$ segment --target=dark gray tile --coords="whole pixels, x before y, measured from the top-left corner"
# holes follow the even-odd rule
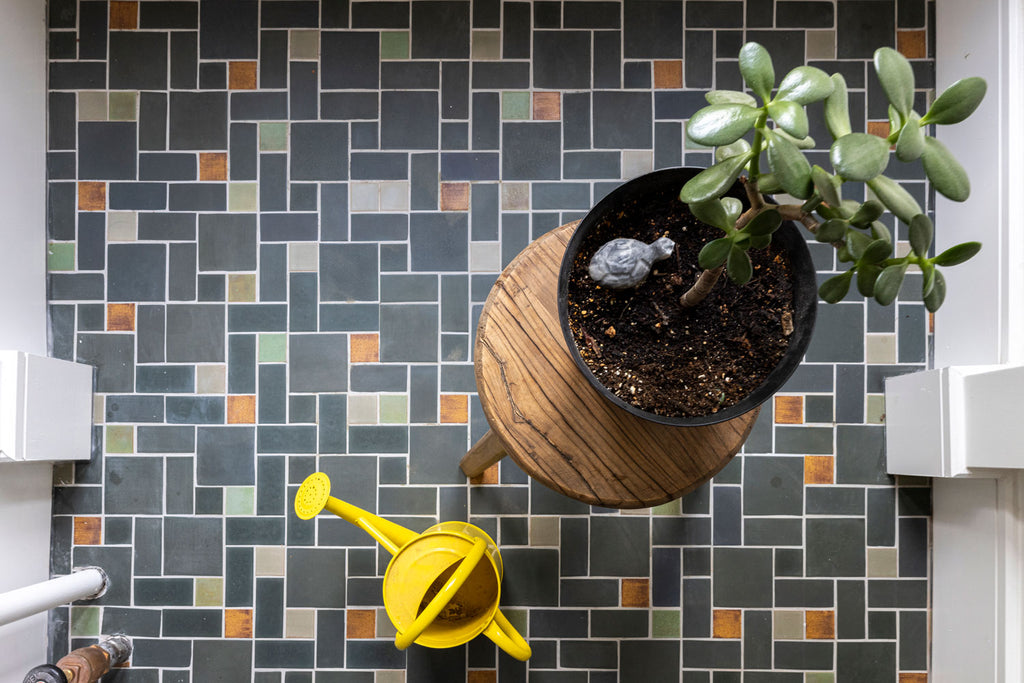
[[[803,511],[804,476],[803,467],[803,457],[793,457],[757,456],[744,458],[743,511],[745,515],[800,515]]]
[[[502,161],[502,179],[507,181],[518,180],[556,180],[560,178],[561,143],[561,124],[550,122],[519,122],[517,123],[504,123],[502,127],[503,148]]]
[[[164,575],[221,576],[223,572],[223,528],[221,518],[166,517],[164,521]]]
[[[592,575],[603,576],[648,576],[650,571],[649,519],[624,516],[602,516],[591,519],[590,556],[590,571]]]
[[[251,675],[253,644],[252,640],[196,640],[193,644],[193,653],[194,663],[192,672],[195,681],[206,680],[229,680],[240,675],[247,676]]]
[[[775,596],[775,607],[779,608],[786,607],[821,608],[832,607],[835,603],[835,582],[830,580],[816,579],[783,578],[774,580]]]
[[[558,562],[558,551],[554,549],[520,548],[508,548],[503,553],[503,561],[505,565],[505,573],[502,585],[503,603],[512,606],[557,606],[559,597]]]
[[[341,334],[291,335],[289,342],[289,366],[291,370],[289,380],[289,390],[293,392],[338,392],[345,391],[347,387],[348,349],[348,336]]]
[[[186,92],[174,91],[170,93],[169,106],[169,149],[193,150],[200,149],[227,150],[227,94],[223,92]]]
[[[539,88],[578,90],[591,88],[591,33],[583,31],[548,31],[542,30],[533,32],[533,52],[532,57],[534,84]]]
[[[223,305],[211,304],[173,304],[166,307],[167,334],[166,345],[166,358],[168,362],[223,362],[225,358],[225,311]]]
[[[137,134],[137,124],[133,122],[103,122],[86,121],[78,124],[78,178],[82,180],[91,180],[136,179]]]
[[[594,148],[628,148],[651,149],[653,145],[652,108],[651,99],[648,94],[610,91],[593,92],[593,124]]]
[[[255,435],[253,427],[239,426],[206,426],[197,428],[197,483],[201,485],[251,485],[255,483],[254,453],[255,449]]]
[[[381,147],[385,149],[408,150],[435,150],[438,146],[438,121],[439,101],[437,92],[397,91],[383,91],[381,95]]]
[[[470,39],[470,3],[441,0],[428,0],[412,4],[412,30],[411,53],[412,59],[465,59],[469,57]]]
[[[740,545],[742,541],[742,491],[739,487],[729,486],[713,486],[713,503],[712,531],[714,544],[719,546],[732,545]],[[704,519],[682,520],[690,523],[691,527],[706,526]]]
[[[112,31],[109,35],[109,55],[97,55],[101,59],[106,56],[109,60],[109,88],[116,90],[163,90],[167,89],[168,57],[168,38],[166,33],[157,32]]]
[[[345,566],[345,549],[309,548],[289,548],[287,553],[286,602],[287,607],[341,608],[346,606],[344,572],[338,570]]]
[[[369,244],[323,244],[319,249],[321,284],[321,297],[323,301],[376,300],[378,296],[377,259],[377,246]]]
[[[624,58],[651,58],[680,59],[683,55],[682,47],[683,7],[677,3],[664,0],[652,2],[643,2],[636,0],[627,0],[624,6],[623,36],[624,50]]]
[[[198,264],[200,270],[227,271],[247,271],[256,270],[257,260],[257,230],[255,214],[200,214],[198,222]]]
[[[830,577],[849,576],[865,576],[865,522],[861,519],[812,519],[806,520],[807,546],[807,576],[826,576]]]
[[[126,334],[79,334],[74,357],[77,362],[92,365],[97,368],[95,379],[95,390],[102,393],[134,391],[134,341],[132,335]]]
[[[385,304],[380,307],[380,358],[382,362],[436,362],[438,357],[437,333],[438,329],[438,310],[436,305],[422,304]]]
[[[772,554],[771,549],[747,548],[714,548],[714,561],[715,570],[714,593],[714,605],[721,607],[772,607],[772,579],[773,575]]]
[[[680,652],[678,642],[674,640],[669,639],[664,641],[624,641],[620,646],[620,670],[630,672],[630,676],[636,676],[636,680],[656,682],[671,681],[677,680],[680,669]]]
[[[836,647],[836,683],[851,683],[855,681],[886,680],[896,677],[896,644],[884,642],[865,642],[861,643],[839,642]]]

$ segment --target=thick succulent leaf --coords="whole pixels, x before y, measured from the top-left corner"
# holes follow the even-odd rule
[[[863,264],[877,264],[885,260],[892,252],[892,243],[882,239],[877,239],[870,242],[859,259]]]
[[[946,267],[960,264],[968,260],[978,253],[982,247],[981,243],[972,241],[959,244],[949,248],[938,255],[931,261],[937,265]]]
[[[934,138],[926,136],[924,150],[921,158],[925,173],[936,190],[951,200],[959,202],[965,201],[969,197],[970,191],[970,181],[965,170],[944,144]]]
[[[909,224],[913,217],[923,212],[912,195],[894,181],[886,176],[879,175],[866,183],[881,202],[898,218],[904,223]]]
[[[894,142],[902,128],[904,120],[902,115],[891,105],[888,105],[889,135],[890,142]]]
[[[775,80],[775,75],[771,57],[765,48],[756,42],[748,42],[741,49],[739,55],[739,66],[743,79],[753,92],[765,102],[769,101]]]
[[[924,214],[919,214],[912,219],[909,224],[909,241],[912,249],[919,257],[926,258],[931,245],[934,233],[932,221]]]
[[[922,298],[926,298],[932,291],[937,278],[937,274],[938,272],[935,266],[930,262],[926,262],[921,265],[923,277],[922,284]]]
[[[767,157],[770,166],[785,191],[794,197],[801,199],[806,199],[811,195],[813,188],[810,165],[802,153],[792,142],[772,131],[766,131],[768,139]]]
[[[751,148],[750,143],[741,138],[728,145],[718,146],[715,151],[715,159],[716,163],[731,157],[748,152]]]
[[[844,199],[838,208],[840,215],[848,220],[853,217],[860,208],[861,203],[852,199]]]
[[[809,135],[799,139],[791,135],[784,129],[780,127],[776,127],[773,132],[784,137],[790,141],[793,145],[802,150],[814,148],[816,144],[814,138]]]
[[[876,220],[871,223],[871,234],[873,239],[882,239],[890,243],[893,241],[891,233],[887,226],[883,223]]]
[[[760,114],[760,110],[741,104],[718,104],[705,107],[697,111],[690,119],[686,130],[688,138],[700,144],[710,146],[727,145],[736,141],[752,129]]]
[[[752,265],[748,254],[745,249],[733,246],[729,252],[726,269],[729,277],[732,281],[739,285],[746,284],[750,279],[752,275]]]
[[[815,234],[815,239],[820,242],[836,242],[843,239],[848,226],[847,221],[837,218],[833,218],[826,221],[820,225]]]
[[[688,181],[683,187],[680,193],[680,200],[688,204],[707,200],[724,194],[733,184],[746,164],[753,156],[751,151],[722,161],[702,171]]]
[[[756,106],[756,100],[748,94],[743,92],[732,90],[713,90],[705,93],[705,98],[709,104],[742,104],[754,107]]]
[[[835,218],[845,218],[836,207],[833,207],[826,204],[820,204],[815,211],[822,219],[827,220]]]
[[[892,303],[899,293],[907,268],[907,264],[904,260],[904,262],[886,267],[879,276],[875,282],[874,291],[874,297],[879,304],[886,306]]]
[[[784,100],[775,100],[768,105],[767,109],[770,116],[780,128],[798,140],[805,138],[809,132],[809,123],[806,113],[801,105],[795,102]]]
[[[752,236],[758,236],[769,235],[775,231],[781,225],[782,219],[778,211],[773,207],[769,207],[756,215],[742,230]]]
[[[721,201],[725,209],[729,222],[730,226],[733,226],[743,210],[742,202],[738,199],[733,197],[723,197]]]
[[[913,107],[914,87],[914,77],[912,68],[908,60],[900,53],[890,47],[883,47],[874,52],[874,66],[880,82],[888,100],[905,119]]]
[[[859,181],[867,181],[877,176],[885,170],[889,160],[889,144],[884,140],[874,135],[863,133],[852,133],[834,141],[830,151],[830,160],[838,175],[848,180]]]
[[[850,223],[859,228],[866,228],[879,218],[885,212],[885,208],[878,200],[867,200],[860,206],[850,219]]]
[[[862,233],[852,230],[848,230],[845,236],[846,246],[854,260],[859,261],[863,256],[869,245],[874,241]]]
[[[733,244],[731,239],[723,237],[712,241],[704,245],[698,255],[698,263],[701,268],[708,270],[716,268],[724,263],[728,257]]]
[[[895,147],[895,154],[900,161],[909,162],[920,158],[924,150],[925,142],[925,136],[920,124],[920,118],[916,112],[911,112],[910,117],[900,132]]]
[[[838,73],[832,75],[833,91],[826,99],[824,103],[824,116],[826,125],[834,140],[847,135],[852,132],[849,114],[847,88],[844,77]]]
[[[874,293],[874,289],[876,281],[882,271],[882,267],[875,265],[862,265],[857,268],[857,288],[859,293],[865,297],[872,297]]]
[[[777,176],[773,173],[762,173],[758,179],[758,185],[759,191],[765,194],[773,194],[783,190],[782,186],[779,182]]]
[[[771,242],[771,234],[766,235],[752,235],[749,240],[749,244],[751,248],[762,249],[767,247]]]
[[[831,206],[838,206],[841,202],[840,185],[837,179],[818,165],[813,165],[811,171],[812,181],[818,194],[825,202]]]
[[[985,96],[987,85],[985,80],[979,77],[969,77],[955,82],[939,95],[923,118],[921,123],[952,124],[962,121],[972,114]]]
[[[783,78],[776,96],[776,100],[787,100],[803,105],[823,100],[832,93],[834,86],[828,74],[818,68],[809,66],[798,66],[792,70]]]
[[[924,296],[924,302],[927,310],[931,312],[937,311],[941,306],[944,301],[946,294],[946,283],[942,273],[936,270],[933,283],[928,295]]]
[[[834,304],[842,300],[846,295],[849,289],[855,271],[852,269],[828,279],[819,288],[819,295],[825,302]]]
[[[689,205],[690,212],[699,220],[706,224],[716,227],[727,233],[731,230],[733,223],[729,218],[728,213],[722,199],[713,198],[708,200],[700,202],[691,202]]]

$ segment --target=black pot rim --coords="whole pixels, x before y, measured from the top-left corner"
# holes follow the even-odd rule
[[[617,211],[617,207],[654,190],[662,190],[667,186],[680,188],[703,168],[679,167],[654,171],[628,181],[611,192],[595,205],[581,221],[570,238],[560,266],[557,295],[558,315],[564,339],[576,365],[592,386],[607,400],[636,416],[656,423],[673,426],[707,426],[736,418],[756,408],[776,394],[801,363],[811,338],[816,317],[817,295],[816,271],[801,228],[791,221],[785,221],[773,236],[773,243],[782,245],[790,260],[790,269],[794,286],[794,329],[789,346],[779,363],[759,386],[737,403],[712,414],[682,417],[661,415],[645,411],[623,400],[604,386],[590,370],[579,353],[568,321],[568,288],[569,274],[584,237],[605,215]],[[738,181],[728,194],[741,200],[745,207],[749,205],[742,185]]]

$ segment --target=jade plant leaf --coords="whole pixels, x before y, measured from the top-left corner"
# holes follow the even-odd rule
[[[868,181],[877,176],[885,170],[889,160],[889,145],[885,140],[874,135],[863,133],[852,133],[835,140],[830,151],[830,160],[837,173],[845,179],[856,181]]]
[[[939,95],[923,118],[922,125],[931,123],[940,124],[954,124],[962,121],[972,114],[986,94],[987,84],[985,80],[979,77],[968,77],[955,82]]]
[[[842,300],[846,295],[849,289],[855,271],[852,269],[828,279],[819,288],[819,296],[828,303],[836,303]]]
[[[688,204],[706,200],[723,195],[733,184],[746,164],[753,156],[753,152],[748,152],[724,160],[702,171],[685,183],[680,193],[680,200]]]
[[[826,221],[820,225],[815,235],[816,240],[820,242],[836,242],[843,239],[847,229],[847,221],[837,218],[833,218]]]
[[[734,245],[729,252],[726,269],[729,277],[732,281],[739,285],[746,284],[750,279],[752,275],[752,265],[746,250]]]
[[[730,90],[712,90],[705,94],[706,101],[710,104],[742,104],[754,107],[756,106],[756,100],[748,94],[740,91]]]
[[[758,109],[742,104],[715,104],[702,108],[692,116],[687,125],[687,137],[700,144],[710,146],[727,145],[734,142],[751,130],[761,113]]]
[[[742,77],[753,92],[765,102],[769,101],[775,80],[774,69],[770,55],[764,47],[755,42],[748,42],[741,49],[739,55],[739,66]]]
[[[742,201],[734,197],[723,197],[721,200],[727,216],[730,226],[734,226],[735,223],[743,209]]]
[[[902,128],[896,141],[895,150],[896,157],[901,161],[906,162],[913,161],[921,157],[925,146],[925,136],[920,124],[920,118],[915,112],[911,112],[909,118]]]
[[[886,240],[882,239],[876,239],[871,241],[860,256],[859,261],[865,264],[877,264],[885,260],[892,252],[892,244]]]
[[[893,48],[883,47],[874,52],[874,66],[880,82],[888,100],[905,120],[913,106],[914,88],[914,77],[912,68],[908,60]]]
[[[926,261],[921,266],[923,276],[922,283],[922,298],[926,298],[931,292],[936,281],[938,272],[934,264]]]
[[[812,181],[819,196],[828,204],[834,207],[839,205],[841,201],[840,188],[836,178],[830,174],[818,165],[813,165],[811,171]]]
[[[762,173],[758,179],[758,186],[760,191],[765,194],[771,194],[779,192],[783,189],[775,174],[770,172],[768,173]]]
[[[809,123],[806,113],[801,105],[795,102],[786,100],[776,100],[767,105],[768,113],[780,128],[798,140],[806,138],[809,132]]]
[[[708,270],[716,268],[724,263],[729,256],[730,252],[733,247],[733,243],[731,239],[724,237],[710,241],[703,246],[698,255],[698,263],[702,269]]]
[[[967,261],[979,252],[982,246],[981,243],[972,241],[959,244],[949,248],[932,259],[932,262],[937,265],[946,267],[958,265]]]
[[[689,208],[694,217],[706,224],[716,227],[727,233],[731,231],[734,220],[730,220],[727,210],[722,199],[717,198],[713,198],[703,201],[689,203]]]
[[[929,136],[925,140],[925,145],[921,159],[926,174],[936,190],[951,200],[961,202],[966,200],[970,193],[970,184],[968,176],[965,170],[943,143]]]
[[[905,261],[898,264],[888,266],[884,269],[875,282],[874,291],[874,296],[877,302],[884,306],[891,304],[895,299],[899,292],[907,269],[907,264]]]
[[[799,149],[811,149],[815,147],[815,141],[813,137],[808,136],[799,139],[786,132],[786,130],[780,127],[776,127],[774,130],[775,134],[779,135],[787,139],[795,146]]]
[[[862,265],[857,268],[857,287],[858,291],[862,296],[867,297],[873,296],[876,282],[883,269],[877,265],[871,264],[869,265]]]
[[[927,253],[931,245],[934,232],[932,221],[924,214],[919,214],[912,219],[909,224],[909,241],[914,253],[923,258],[927,258]]]
[[[834,86],[828,74],[818,68],[809,66],[798,66],[790,71],[783,79],[776,95],[776,100],[787,100],[802,105],[823,100],[832,93]]]
[[[868,187],[872,190],[880,201],[900,220],[908,225],[913,217],[923,212],[912,195],[894,181],[886,176],[880,175],[866,182]]]
[[[768,142],[767,156],[769,164],[784,190],[795,198],[806,199],[811,195],[813,188],[810,165],[806,158],[792,142],[780,135],[772,131],[766,131]]]
[[[845,236],[846,246],[853,259],[858,261],[862,259],[869,245],[873,244],[873,240],[861,233],[852,230],[848,230]]]
[[[884,213],[885,208],[878,200],[868,200],[862,204],[850,218],[850,223],[857,227],[862,228],[868,227]]]
[[[834,140],[849,135],[852,131],[849,115],[847,87],[844,77],[837,73],[832,75],[833,89],[830,95],[824,101],[824,117],[826,125]]]
[[[772,234],[781,224],[782,220],[781,216],[777,210],[773,208],[767,208],[755,216],[742,230],[752,236],[762,236]]]
[[[928,294],[923,297],[926,308],[929,312],[934,312],[938,310],[944,301],[946,294],[946,284],[945,279],[941,272],[935,270],[934,281]]]
[[[892,236],[890,231],[884,223],[876,220],[870,224],[872,239],[882,239],[892,244]]]
[[[716,163],[737,155],[749,152],[751,148],[750,144],[746,140],[741,138],[730,144],[717,147],[715,151],[715,159]]]

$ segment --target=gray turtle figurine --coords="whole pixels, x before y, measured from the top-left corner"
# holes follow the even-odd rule
[[[654,262],[667,258],[673,251],[675,243],[667,237],[662,237],[649,245],[631,238],[616,238],[602,245],[593,256],[589,265],[589,275],[600,285],[614,289],[623,289],[639,285],[646,279]]]

